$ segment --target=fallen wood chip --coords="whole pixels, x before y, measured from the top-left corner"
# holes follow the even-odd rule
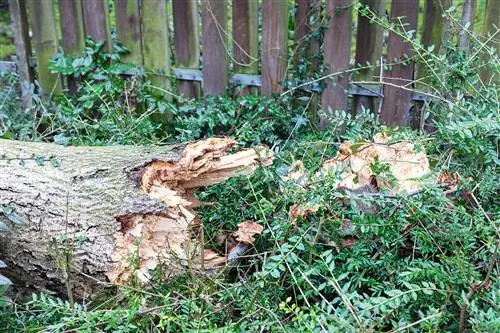
[[[414,143],[406,142],[401,142],[389,143],[391,138],[384,133],[380,133],[374,136],[372,143],[359,143],[345,142],[341,144],[339,154],[333,159],[329,160],[324,163],[321,173],[326,173],[334,171],[339,172],[341,178],[336,183],[336,187],[357,190],[370,186],[374,179],[378,188],[387,190],[389,195],[402,194],[412,194],[421,190],[421,186],[422,178],[427,176],[431,173],[428,159],[425,152],[414,152]],[[393,176],[386,178],[375,173],[372,167],[377,163],[380,165],[387,166],[388,175]]]
[[[239,242],[251,245],[255,242],[255,238],[253,236],[256,234],[261,234],[264,228],[263,226],[255,222],[243,222],[239,224],[238,229],[234,234],[234,235]]]

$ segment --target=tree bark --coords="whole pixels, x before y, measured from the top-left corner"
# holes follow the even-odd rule
[[[251,173],[258,165],[268,165],[273,158],[266,148],[244,149],[230,155],[227,151],[236,145],[235,141],[224,137],[186,144],[158,146],[63,147],[51,144],[0,140],[0,220],[9,226],[7,231],[0,231],[0,257],[9,267],[1,272],[13,280],[18,287],[25,287],[84,297],[93,294],[100,283],[122,284],[137,279],[146,283],[151,272],[161,267],[166,275],[184,271],[188,267],[191,271],[211,269],[225,262],[225,257],[204,248],[196,232],[199,225],[194,209],[201,204],[192,196],[197,188],[217,183],[235,175]]]

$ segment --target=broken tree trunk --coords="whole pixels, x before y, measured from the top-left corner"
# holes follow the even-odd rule
[[[176,274],[187,269],[195,271],[213,268],[225,262],[225,257],[203,248],[203,240],[194,208],[200,203],[192,196],[197,188],[218,183],[233,176],[251,173],[257,166],[271,164],[272,156],[266,148],[243,149],[233,153],[228,152],[237,142],[226,138],[216,138],[197,142],[167,146],[64,147],[51,144],[0,140],[0,219],[9,226],[8,231],[0,231],[0,257],[9,267],[1,273],[11,278],[18,287],[27,287],[82,297],[93,293],[97,284],[110,281],[119,285],[136,277],[143,282],[148,280],[150,273],[160,267],[168,274]]]

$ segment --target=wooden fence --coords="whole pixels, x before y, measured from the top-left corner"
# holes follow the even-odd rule
[[[390,125],[407,125],[412,101],[425,99],[425,94],[416,94],[413,89],[415,70],[412,62],[405,62],[406,57],[411,57],[413,51],[410,44],[394,32],[387,33],[379,24],[371,24],[369,18],[354,10],[358,2],[367,6],[377,15],[388,15],[389,22],[403,24],[406,31],[417,30],[419,0],[352,0],[171,0],[172,15],[168,15],[166,0],[43,0],[8,0],[15,33],[17,68],[22,80],[33,81],[35,73],[32,63],[36,63],[36,72],[42,91],[59,93],[63,88],[71,88],[71,80],[63,81],[50,72],[47,66],[49,60],[61,47],[66,54],[77,55],[83,51],[86,35],[105,42],[106,47],[111,48],[109,4],[113,6],[117,38],[131,51],[123,60],[145,69],[149,80],[158,88],[189,98],[227,94],[229,86],[240,85],[239,94],[258,92],[265,96],[294,92],[283,88],[290,78],[291,68],[297,68],[307,62],[309,74],[316,73],[322,68],[322,76],[298,87],[322,95],[316,101],[321,104],[324,111],[368,108],[379,112],[383,122]],[[438,52],[446,22],[442,14],[452,4],[452,0],[425,0],[423,11],[423,45],[435,45],[434,52]],[[486,2],[485,31],[494,31],[498,25],[498,6],[494,0]],[[462,24],[472,25],[476,0],[464,0]],[[367,64],[373,64],[354,71],[353,64]],[[322,38],[313,38],[323,24]],[[176,79],[176,87],[170,87],[172,74]],[[294,32],[289,34],[290,21],[293,20]],[[462,43],[468,43],[468,36],[464,35]],[[168,44],[173,33],[173,48]],[[173,29],[169,28],[169,20],[173,20]],[[61,32],[61,38],[56,37],[58,28]],[[295,50],[294,54],[286,54],[289,49]],[[385,63],[394,63],[388,67],[380,66]],[[35,61],[30,60],[34,49]]]

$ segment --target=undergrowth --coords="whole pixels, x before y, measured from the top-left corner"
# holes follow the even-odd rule
[[[214,275],[184,275],[165,280],[159,275],[147,290],[125,285],[108,298],[74,304],[46,294],[35,294],[26,302],[13,301],[0,311],[0,329],[6,332],[178,332],[182,331],[349,332],[458,332],[461,319],[473,332],[496,332],[500,330],[497,254],[498,240],[498,137],[499,133],[498,92],[495,85],[478,82],[479,52],[473,60],[451,45],[445,45],[445,52],[436,55],[399,30],[412,43],[418,54],[411,60],[432,65],[438,77],[431,78],[435,99],[425,105],[426,113],[432,115],[433,133],[385,127],[369,112],[356,115],[338,113],[327,131],[318,132],[308,116],[308,99],[284,96],[272,99],[255,96],[186,101],[177,109],[171,100],[154,95],[140,71],[124,80],[124,75],[134,69],[120,63],[120,55],[124,50],[117,44],[113,53],[104,52],[101,45],[89,41],[84,55],[76,58],[60,56],[51,63],[55,72],[81,78],[75,92],[50,100],[42,96],[35,98],[31,109],[18,112],[15,76],[1,77],[6,87],[0,90],[0,136],[6,138],[54,141],[59,144],[142,144],[192,140],[213,136],[232,136],[243,146],[265,143],[272,148],[276,157],[273,166],[257,170],[252,176],[238,177],[203,190],[198,196],[203,201],[217,203],[199,209],[209,247],[223,251],[219,237],[236,228],[241,221],[253,221],[264,225],[265,231],[239,262]],[[372,195],[361,200],[357,194],[338,190],[334,184],[336,175],[320,176],[317,172],[328,158],[334,157],[342,141],[371,142],[375,133],[388,132],[396,140],[407,140],[426,151],[436,176],[443,170],[459,174],[458,188],[446,193],[440,186],[428,185],[419,193],[409,196]],[[316,186],[305,186],[282,179],[298,160],[303,163],[307,176]],[[307,216],[292,218],[289,207],[297,203],[319,208]],[[173,128],[157,120],[173,114]],[[488,62],[498,71],[498,56],[492,55]],[[384,165],[374,165],[372,169],[385,173]],[[476,38],[474,47],[478,50],[485,46]]]

